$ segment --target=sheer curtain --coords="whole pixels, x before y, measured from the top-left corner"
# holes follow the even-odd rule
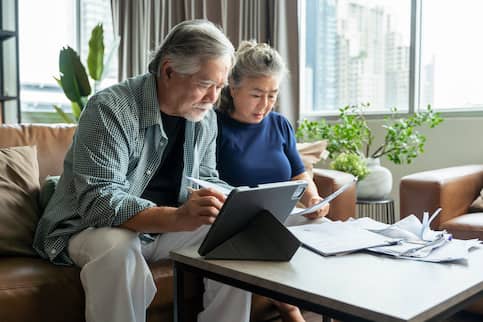
[[[242,39],[255,39],[260,42],[267,42],[276,48],[285,60],[290,71],[289,77],[282,83],[279,104],[277,110],[283,114],[294,124],[299,115],[299,90],[297,1],[289,0],[142,0],[135,1],[126,0],[111,0],[113,15],[113,22],[115,33],[120,37],[119,54],[119,79],[122,80],[146,72],[151,53],[157,48],[171,27],[184,20],[191,19],[207,19],[221,26],[236,48]]]

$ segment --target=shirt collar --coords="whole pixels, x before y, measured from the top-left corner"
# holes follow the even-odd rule
[[[154,125],[158,125],[162,124],[161,119],[160,107],[159,106],[157,94],[156,77],[152,74],[146,74],[145,80],[141,87],[141,91],[138,98],[141,105],[139,110],[140,120],[140,125],[143,129]]]

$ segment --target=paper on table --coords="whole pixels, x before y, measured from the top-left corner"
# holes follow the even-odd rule
[[[401,255],[411,250],[411,245],[408,243],[402,243],[397,245],[369,248],[370,251],[391,255],[398,258],[437,263],[440,262],[445,262],[466,260],[471,249],[481,247],[480,241],[478,239],[468,240],[463,240],[453,239],[450,241],[445,241],[443,246],[437,247],[430,250],[426,256],[411,256]]]
[[[327,256],[347,253],[372,247],[378,246],[395,244],[400,240],[389,238],[352,225],[348,225],[343,222],[328,222],[324,223],[287,227],[303,245],[305,247],[320,254]]]
[[[323,207],[338,196],[347,189],[352,186],[353,183],[357,181],[357,177],[354,177],[352,181],[347,183],[342,186],[337,190],[319,202],[312,206],[308,208],[297,208],[297,207],[293,209],[290,215],[302,215],[312,213],[322,208]]]
[[[222,193],[227,196],[230,194],[231,190],[217,184],[200,179],[198,179],[188,176],[185,177],[191,182],[200,186],[200,187],[207,188],[212,188]]]

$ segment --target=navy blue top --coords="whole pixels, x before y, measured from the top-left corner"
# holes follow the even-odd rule
[[[236,121],[224,112],[217,110],[218,124],[217,153],[217,167],[221,179],[233,186],[255,186],[259,184],[284,181],[289,181],[293,177],[299,175],[305,171],[302,161],[296,147],[294,131],[288,120],[279,113],[271,112],[258,124],[249,124]]]

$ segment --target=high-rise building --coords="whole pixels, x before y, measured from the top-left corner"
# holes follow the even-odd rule
[[[337,108],[336,101],[337,92],[336,91],[336,69],[337,65],[336,56],[336,44],[337,34],[336,29],[337,25],[336,16],[336,0],[306,0],[306,43],[307,47],[305,60],[306,64],[306,70],[312,70],[312,75],[311,79],[306,78],[310,84],[307,84],[307,89],[311,88],[312,92],[307,94],[312,96],[313,110],[331,110]]]

